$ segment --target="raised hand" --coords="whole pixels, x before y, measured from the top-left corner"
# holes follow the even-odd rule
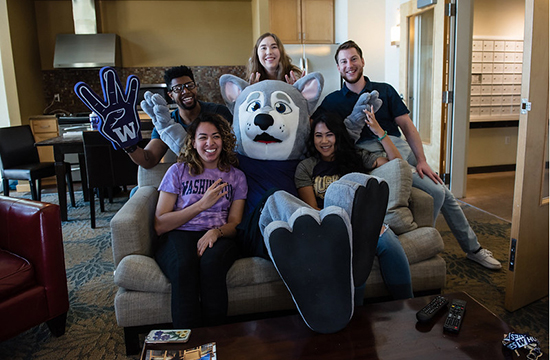
[[[128,76],[125,92],[122,90],[122,86],[119,78],[115,70],[110,67],[105,67],[100,70],[100,80],[104,97],[103,101],[85,82],[79,82],[75,85],[74,90],[76,94],[87,107],[98,115],[100,119],[99,132],[112,143],[115,149],[122,149],[136,144],[142,139],[141,132],[140,122],[137,110],[137,99],[140,83],[139,79],[133,75]]]
[[[260,76],[262,75],[258,72],[250,74],[249,83],[251,85],[256,83],[260,81]]]
[[[141,101],[141,107],[151,118],[156,130],[159,134],[162,141],[178,156],[183,146],[187,134],[184,128],[171,117],[167,102],[160,94],[154,94],[148,90],[144,95],[144,100]]]
[[[349,134],[354,141],[358,140],[365,124],[366,115],[364,111],[368,109],[374,114],[382,105],[382,101],[379,97],[378,91],[374,90],[370,93],[366,92],[361,95],[355,105],[351,113],[344,121]]]
[[[227,190],[223,190],[227,185],[227,183],[223,182],[222,183],[222,179],[218,179],[209,187],[203,196],[199,201],[201,203],[201,207],[203,211],[208,209],[212,207],[221,197],[225,196],[228,192]]]
[[[379,138],[383,136],[384,135],[384,131],[379,124],[374,114],[373,107],[371,106],[367,106],[367,107],[364,111],[364,112],[366,116],[365,122],[368,127],[371,131],[375,135]]]
[[[297,76],[296,75],[293,71],[290,71],[290,73],[286,75],[285,74],[285,79],[288,84],[292,85],[302,77],[304,76],[304,72],[303,72]]]

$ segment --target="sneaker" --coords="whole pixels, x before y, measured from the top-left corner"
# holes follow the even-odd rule
[[[475,253],[468,253],[467,258],[478,263],[483,266],[490,269],[497,270],[503,268],[500,262],[494,258],[492,252],[486,249],[482,248]]]

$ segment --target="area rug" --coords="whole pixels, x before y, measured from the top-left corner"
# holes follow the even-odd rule
[[[549,309],[548,296],[514,312],[507,311],[504,307],[507,271],[504,270],[508,264],[511,223],[464,203],[460,202],[464,212],[481,245],[492,252],[495,258],[503,264],[503,270],[499,271],[489,270],[474,262],[466,259],[465,255],[446,223],[442,215],[437,218],[436,227],[444,240],[445,248],[442,256],[447,264],[447,270],[446,287],[443,292],[448,293],[462,291],[466,292],[507,323],[519,333],[528,333],[539,340],[544,352],[548,354],[548,331]]]
[[[97,228],[91,230],[88,203],[83,202],[82,195],[78,192],[76,208],[69,206],[68,213],[69,220],[62,223],[70,302],[66,334],[58,338],[52,336],[45,324],[34,328],[12,339],[0,343],[0,359],[20,360],[37,359],[43,360],[64,359],[108,360],[117,359],[138,359],[138,356],[126,356],[122,329],[117,326],[113,304],[116,288],[113,282],[114,264],[111,250],[109,221],[127,200],[127,194],[123,193],[110,204],[106,202],[106,211],[102,213],[96,205]],[[513,313],[503,310],[506,273],[488,270],[467,259],[440,215],[436,226],[442,235],[445,245],[443,256],[447,263],[447,285],[443,293],[465,291],[514,328],[518,332],[527,332],[539,339],[544,352],[548,354],[548,297]],[[496,258],[504,263],[507,258],[510,224],[468,205],[461,205],[482,245],[493,252]],[[42,201],[57,203],[57,196],[53,194],[44,194]]]
[[[126,357],[125,352],[123,330],[117,326],[114,311],[114,298],[116,291],[113,279],[114,268],[110,234],[110,220],[128,198],[128,193],[122,193],[113,199],[113,203],[105,202],[105,212],[100,212],[98,201],[96,199],[96,229],[90,227],[89,203],[83,201],[82,192],[77,192],[76,197],[76,207],[68,206],[68,220],[62,223],[66,267],[70,306],[65,334],[58,338],[52,335],[45,323],[0,344],[0,359],[41,359],[45,360],[56,359],[138,359],[139,357]],[[42,194],[42,202],[58,203],[56,194]],[[30,198],[27,194],[23,195],[11,194],[9,195]]]

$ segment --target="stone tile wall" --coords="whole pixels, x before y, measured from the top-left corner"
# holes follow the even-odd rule
[[[75,94],[73,89],[75,84],[80,81],[87,83],[98,95],[102,96],[102,91],[99,79],[99,69],[58,69],[43,71],[43,81],[44,97],[47,104],[51,104],[54,94],[60,94],[61,103],[55,103],[47,109],[46,114],[63,112],[70,113],[89,113],[89,109],[81,102]],[[219,87],[219,79],[222,74],[233,74],[244,79],[246,75],[246,66],[191,66],[195,79],[199,87],[198,89],[199,99],[202,101],[224,104]],[[163,75],[165,70],[169,67],[142,67],[138,68],[116,68],[122,83],[125,87],[126,78],[132,74],[138,76],[142,84],[153,84],[164,83]]]

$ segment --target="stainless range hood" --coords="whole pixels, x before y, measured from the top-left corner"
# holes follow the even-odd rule
[[[54,59],[54,68],[92,68],[108,66],[120,66],[120,47],[118,35],[114,34],[57,34],[56,41]]]
[[[94,68],[106,66],[120,66],[120,41],[116,34],[97,34],[95,4],[95,0],[72,0],[75,34],[58,34],[56,38],[56,42],[54,54],[54,68]]]

